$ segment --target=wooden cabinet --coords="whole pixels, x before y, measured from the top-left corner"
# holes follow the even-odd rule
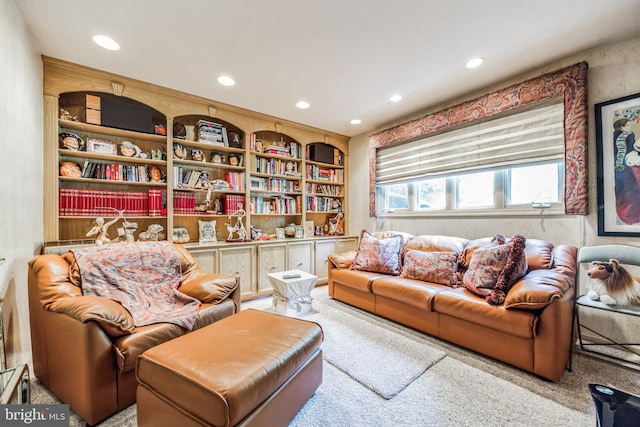
[[[219,252],[220,267],[219,270],[220,274],[239,276],[240,280],[241,292],[243,298],[254,297],[256,293],[254,284],[255,258],[255,246],[230,246],[228,247],[220,247]]]
[[[193,249],[189,251],[193,257],[201,268],[204,271],[208,273],[218,273],[218,251],[214,249],[194,250]]]
[[[310,273],[314,273],[313,246],[313,242],[309,241],[303,241],[299,242],[292,242],[287,244],[287,270],[301,270]]]
[[[257,241],[241,243],[216,243],[208,245],[186,244],[185,246],[205,271],[231,275],[239,276],[242,293],[242,299],[246,300],[269,295],[273,292],[268,274],[290,270],[300,270],[319,276],[318,284],[326,284],[327,268],[326,260],[329,254],[341,252],[355,248],[357,238],[349,236],[336,236],[324,238],[274,240],[261,242]]]
[[[328,273],[328,257],[330,254],[337,253],[337,242],[333,240],[324,240],[315,242],[315,273],[318,278],[318,283],[323,283],[327,281]]]
[[[257,293],[260,294],[273,291],[268,275],[272,273],[281,272],[286,270],[286,253],[287,245],[283,244],[264,244],[262,245],[258,245],[258,270]]]
[[[199,221],[215,221],[217,240],[225,240],[228,236],[227,223],[236,221],[229,217],[241,203],[246,213],[242,222],[246,230],[272,235],[276,229],[293,223],[302,226],[311,221],[322,230],[341,208],[347,209],[347,171],[348,137],[146,83],[50,58],[44,56],[44,241],[84,240],[96,217],[112,218],[118,214],[112,208],[123,210],[127,221],[137,224],[135,238],[151,225],[162,226],[166,239],[173,240],[174,229],[186,229],[192,243],[198,241]],[[221,132],[222,140],[200,138],[197,127],[204,122]],[[111,201],[137,199],[139,204],[114,206]],[[97,200],[110,204],[94,205],[99,210],[88,210],[86,205]],[[76,170],[67,176],[60,172],[62,162],[68,162],[66,170]],[[110,238],[115,238],[121,222],[109,229]],[[348,234],[348,225],[342,219],[343,232]],[[85,175],[92,168],[101,175]],[[63,145],[65,134],[75,134]],[[187,174],[198,177],[190,182]],[[87,150],[91,139],[92,151]]]
[[[349,251],[353,250],[357,250],[358,242],[358,238],[354,237],[349,237],[342,239],[336,240],[336,252],[334,253],[340,253]]]

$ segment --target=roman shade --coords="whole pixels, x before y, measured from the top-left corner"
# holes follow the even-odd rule
[[[551,102],[495,119],[481,121],[462,128],[432,136],[376,149],[376,184],[380,185],[412,181],[417,179],[476,170],[504,167],[527,163],[563,159],[565,150],[564,117],[564,106],[561,98],[556,98]]]

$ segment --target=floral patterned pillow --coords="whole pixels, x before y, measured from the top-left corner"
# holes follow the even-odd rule
[[[405,251],[401,277],[408,278],[455,287],[457,284],[457,276],[458,254],[454,252],[426,252],[410,249]]]
[[[507,243],[503,243],[504,239],[497,239],[499,244],[494,243],[477,249],[473,252],[469,266],[463,277],[463,285],[472,292],[485,297],[488,302],[493,305],[499,305],[503,303],[507,292],[519,278],[526,274],[527,268],[527,263],[524,250],[526,237],[517,234]]]
[[[379,240],[365,230],[362,230],[359,241],[358,250],[350,269],[368,271],[396,275],[400,275],[400,254],[402,247],[402,238],[397,236]]]

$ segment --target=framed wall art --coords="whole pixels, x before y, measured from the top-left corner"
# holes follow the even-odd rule
[[[640,93],[595,104],[596,131],[598,236],[617,236],[640,237],[640,140]]]

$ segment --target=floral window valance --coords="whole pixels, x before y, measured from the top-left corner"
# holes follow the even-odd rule
[[[414,120],[399,125],[370,136],[369,143],[369,156],[370,216],[375,216],[376,154],[377,149],[408,141],[450,128],[503,113],[557,97],[562,97],[564,101],[565,167],[565,188],[564,198],[566,214],[587,215],[588,208],[587,126],[588,122],[587,77],[588,63],[582,62],[577,64],[549,73]]]

